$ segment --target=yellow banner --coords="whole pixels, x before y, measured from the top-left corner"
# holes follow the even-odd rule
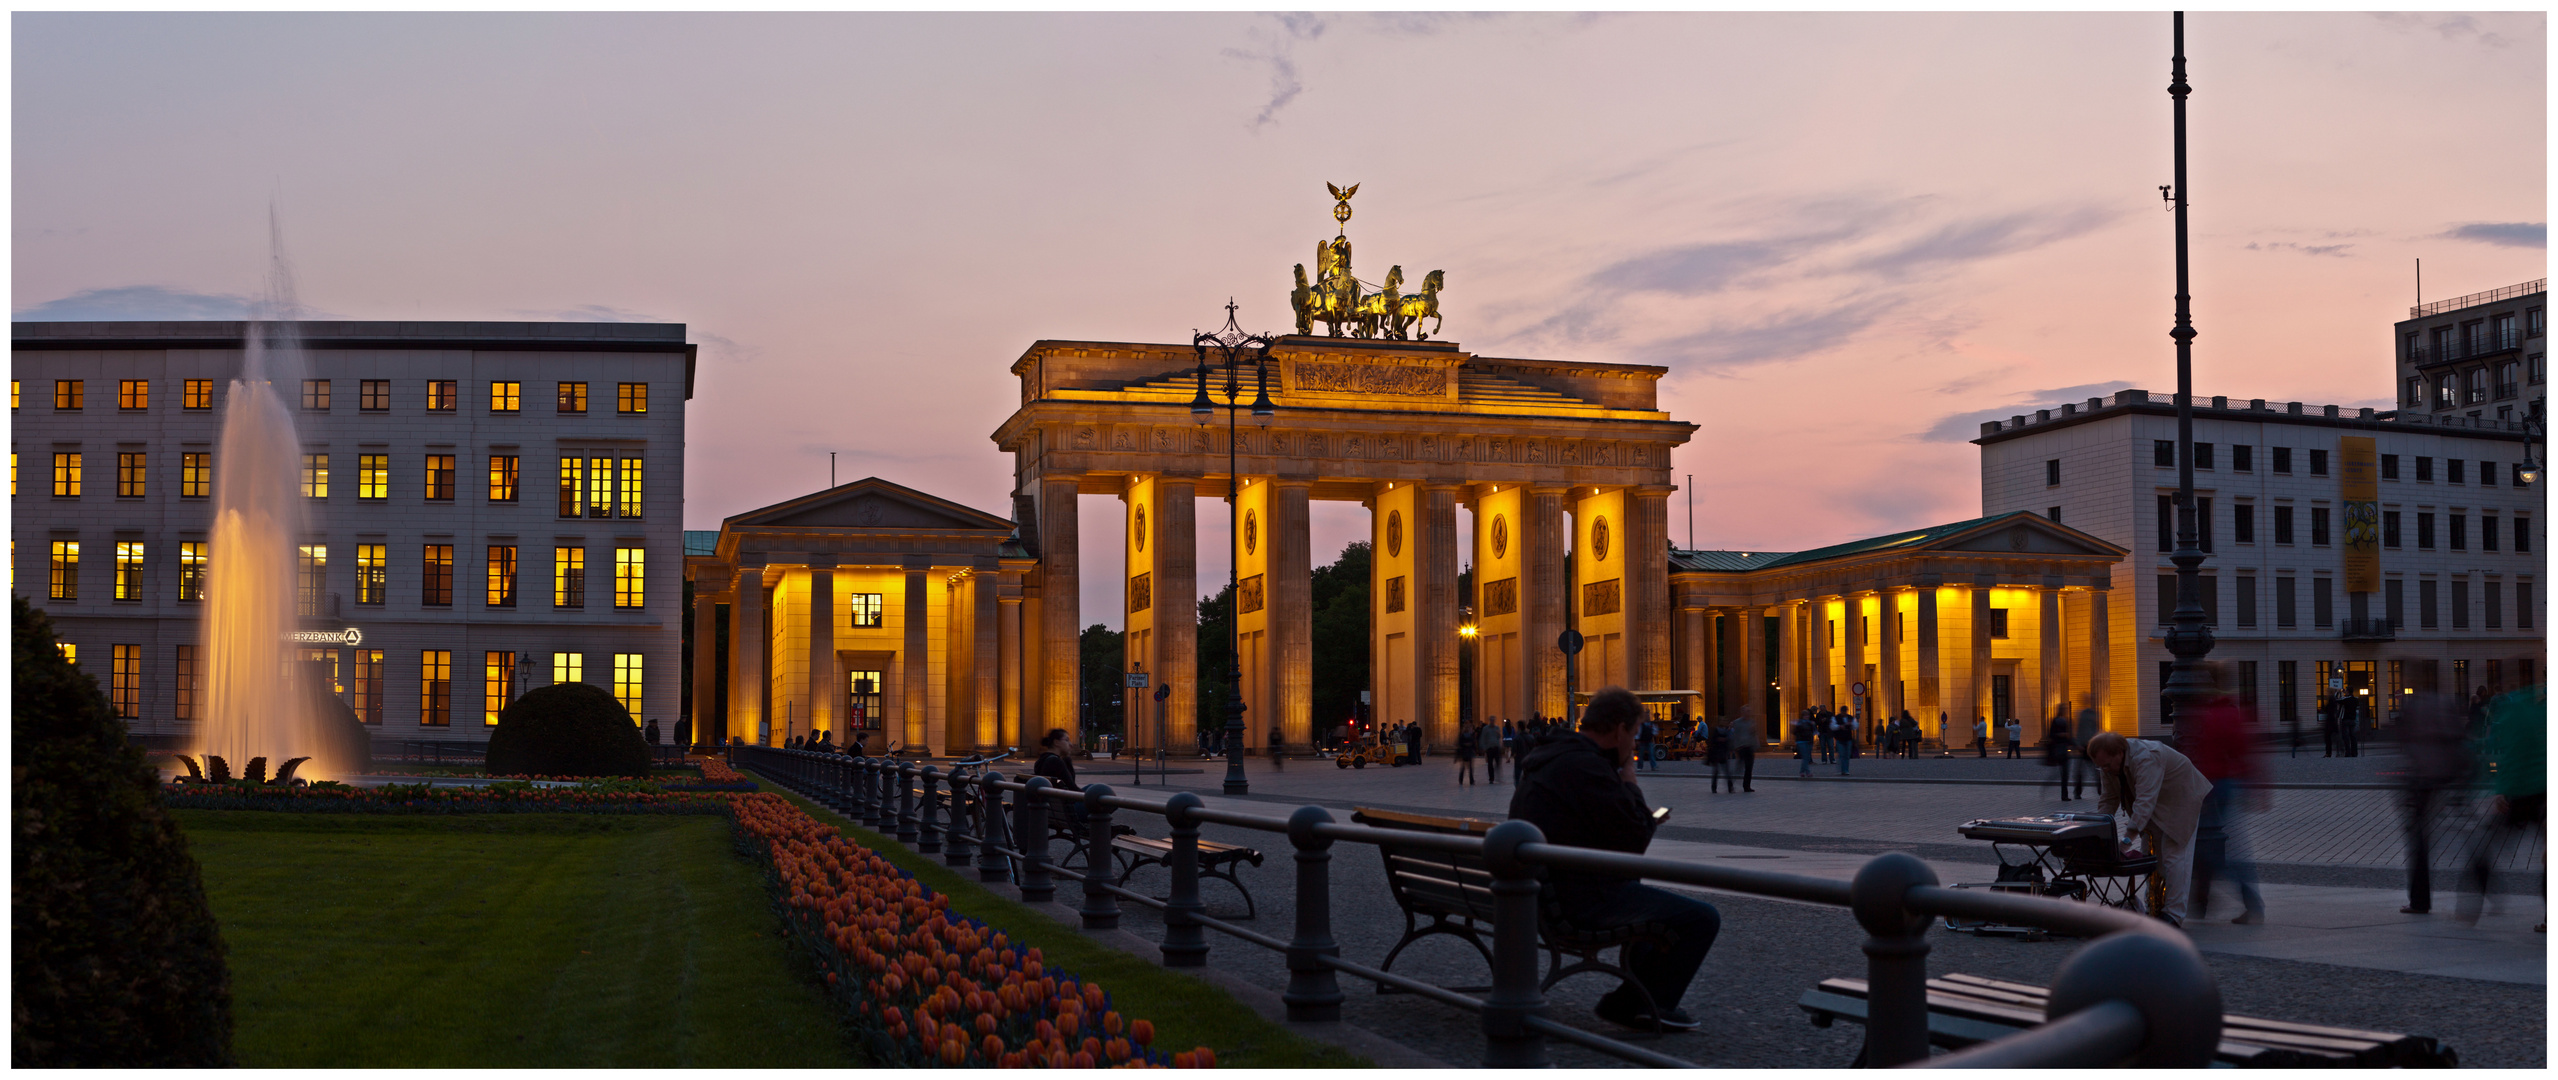
[[[2380,532],[2378,502],[2378,460],[2375,440],[2369,437],[2340,437],[2340,471],[2345,589],[2350,594],[2380,591]]]

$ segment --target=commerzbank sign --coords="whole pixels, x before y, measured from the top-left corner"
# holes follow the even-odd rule
[[[364,638],[360,629],[351,627],[342,630],[326,631],[301,631],[288,635],[288,641],[299,644],[359,646]]]

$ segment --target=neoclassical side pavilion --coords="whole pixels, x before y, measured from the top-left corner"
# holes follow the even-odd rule
[[[1778,720],[1812,706],[1851,707],[1855,683],[1864,682],[1875,699],[1863,712],[1868,717],[1910,711],[1934,738],[1941,718],[1952,722],[1954,744],[1969,745],[1973,717],[2020,720],[2028,742],[2037,741],[2057,707],[2093,705],[2110,727],[2108,588],[2124,549],[2032,513],[2016,512],[1799,552],[1673,551],[1669,584],[1679,616],[1677,644],[1681,688],[1703,688],[1721,716],[1736,715],[1745,704],[1766,724],[1769,741],[1779,738]]]
[[[1388,724],[1418,719],[1439,746],[1454,740],[1458,721],[1459,544],[1470,545],[1479,593],[1475,607],[1492,714],[1562,713],[1567,707],[1561,655],[1551,646],[1577,602],[1589,645],[1582,682],[1667,690],[1673,678],[1668,520],[1670,453],[1696,430],[1657,407],[1658,367],[1479,357],[1452,343],[1285,336],[1271,349],[1273,418],[1241,428],[1236,468],[1228,471],[1226,418],[1204,427],[1192,418],[1194,351],[1185,345],[1042,340],[1011,366],[1021,383],[1021,406],[991,437],[1016,460],[1016,515],[1036,563],[1025,588],[1025,725],[1075,728],[1082,575],[1120,572],[1130,659],[1171,689],[1164,742],[1190,745],[1195,699],[1198,500],[1238,497],[1243,525],[1234,533],[1249,745],[1260,747],[1275,720],[1288,744],[1305,745],[1312,731],[1310,501],[1354,501],[1370,509],[1374,547],[1371,636],[1375,720]],[[1086,553],[1079,548],[1077,495],[1116,495],[1123,505],[1122,551]],[[1473,536],[1458,536],[1458,506],[1473,509]],[[1131,742],[1152,744],[1155,725],[1139,723]]]

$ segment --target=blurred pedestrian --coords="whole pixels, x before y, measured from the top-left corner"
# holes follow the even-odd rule
[[[2262,772],[2247,738],[2255,717],[2234,698],[2223,696],[2210,701],[2202,710],[2193,729],[2192,762],[2212,786],[2198,824],[2196,867],[2191,892],[2191,908],[2195,919],[2206,917],[2213,878],[2224,875],[2236,887],[2244,910],[2233,922],[2247,926],[2263,922],[2264,907],[2252,862],[2246,856],[2238,818],[2242,796],[2249,800],[2249,809],[2263,809]]]
[[[1845,776],[1850,775],[1850,764],[1858,749],[1857,717],[1851,712],[1842,711],[1837,717],[1837,749],[1838,775]]]
[[[1636,762],[1638,770],[1648,764],[1653,771],[1658,772],[1658,761],[1655,754],[1659,738],[1657,722],[1648,716],[1639,727],[1636,749]]]
[[[2056,778],[2059,788],[2059,801],[2071,801],[2073,797],[2072,782],[2074,741],[2066,703],[2059,708],[2047,729],[2045,751],[2045,764],[2057,768]],[[2083,795],[2084,779],[2082,775],[2078,780],[2078,794]]]
[[[1817,735],[1811,718],[1806,715],[1795,718],[1792,734],[1795,751],[1799,764],[1798,777],[1807,777],[1811,775],[1815,752],[1814,748]]]
[[[1808,713],[1814,730],[1821,763],[1827,764],[1832,762],[1835,746],[1834,719],[1827,708],[1815,707]]]
[[[2359,757],[2359,742],[2366,719],[2363,706],[2364,697],[2347,697],[2339,700],[2338,717],[2339,741],[2345,757]]]
[[[1484,762],[1486,784],[1495,784],[1499,782],[1499,769],[1504,750],[1504,731],[1506,724],[1499,728],[1488,723],[1478,735],[1479,746]]]
[[[1729,728],[1724,726],[1710,726],[1707,735],[1706,758],[1710,774],[1710,793],[1721,791],[1726,781],[1731,775],[1729,764],[1731,748],[1731,733]],[[1736,781],[1732,786],[1737,792],[1738,786]]]
[[[2468,876],[2471,887],[2460,900],[2460,918],[2473,924],[2490,882],[2494,859],[2515,833],[2535,828],[2545,831],[2545,801],[2546,686],[2535,685],[2498,696],[2490,702],[2487,712],[2484,752],[2488,787],[2494,794],[2489,806],[2489,820],[2471,855]],[[2545,869],[2539,876],[2545,911],[2547,891]],[[2545,919],[2533,929],[2545,933]]]
[[[2413,696],[2402,713],[2400,724],[2402,751],[2407,760],[2404,779],[2403,805],[2406,811],[2407,904],[2401,908],[2403,914],[2426,914],[2431,910],[2430,831],[2436,812],[2447,794],[2466,780],[2471,765],[2465,742],[2469,724],[2465,703],[2442,693],[2428,692]]]
[[[2340,703],[2332,699],[2320,705],[2318,715],[2322,736],[2324,757],[2334,757],[2336,748],[2337,722],[2336,713]]]
[[[1980,759],[1986,759],[1989,736],[1989,728],[1985,717],[1976,714],[1973,730],[1973,734],[1977,755]]]
[[[1465,727],[1459,735],[1455,755],[1458,767],[1458,783],[1462,786],[1474,783],[1474,767],[1479,727]]]
[[[2116,816],[2119,836],[2127,843],[2146,829],[2155,828],[2157,867],[2165,903],[2149,913],[2173,925],[2182,925],[2193,874],[2193,841],[2210,784],[2187,758],[2161,741],[2127,739],[2119,733],[2108,731],[2093,735],[2087,742],[2087,759],[2098,771],[2100,790],[2098,812]]]
[[[1762,737],[1749,709],[1745,706],[1740,715],[1733,719],[1727,729],[1727,736],[1733,757],[1733,764],[1744,792],[1754,792],[1753,783],[1756,751]]]
[[[2003,723],[2006,751],[2005,755],[2007,759],[2014,760],[2020,757],[2022,725],[2012,715]]]

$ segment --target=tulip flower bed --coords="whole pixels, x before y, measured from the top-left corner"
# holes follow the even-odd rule
[[[1216,1053],[1207,1047],[1167,1054],[1155,1048],[1152,1022],[1122,1017],[1101,985],[1045,968],[1040,949],[1021,947],[998,930],[948,910],[948,898],[776,795],[766,793],[736,798],[733,822],[741,851],[766,864],[777,904],[795,939],[818,959],[830,995],[858,1041],[881,1067],[1215,1067]]]

